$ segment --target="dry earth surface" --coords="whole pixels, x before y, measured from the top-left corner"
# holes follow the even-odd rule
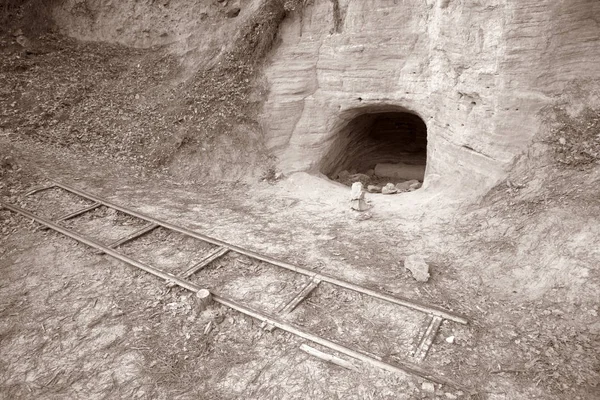
[[[47,192],[35,200],[21,194],[54,178],[145,213],[258,251],[385,292],[405,296],[465,313],[473,322],[467,326],[445,322],[424,365],[451,378],[473,391],[437,386],[435,394],[422,391],[421,379],[384,372],[361,364],[357,373],[313,359],[298,349],[302,341],[277,329],[271,334],[259,328],[260,323],[220,306],[198,314],[188,291],[167,289],[161,282],[9,212],[2,210],[1,283],[2,325],[2,391],[4,398],[125,397],[150,398],[413,398],[565,399],[593,399],[598,397],[599,359],[598,249],[592,246],[599,237],[598,167],[576,172],[550,166],[540,176],[552,175],[553,186],[549,190],[537,175],[516,184],[501,185],[476,205],[459,207],[440,204],[402,214],[389,203],[370,197],[372,218],[363,220],[347,207],[348,189],[300,173],[275,183],[184,185],[141,168],[119,167],[68,152],[49,152],[36,143],[14,146],[3,136],[2,147],[12,161],[3,167],[2,198],[53,217],[85,205],[58,193]],[[387,358],[408,359],[416,337],[406,333],[423,329],[423,322],[400,309],[395,311],[343,290],[323,286],[306,302],[293,321],[310,330]],[[271,311],[303,282],[289,273],[230,257],[213,264],[197,282],[224,290],[242,302]],[[177,273],[207,246],[157,232],[127,247],[125,252]],[[99,210],[97,215],[72,222],[74,228],[108,242],[136,227],[126,217]],[[415,252],[424,256],[432,266],[432,279],[426,284],[414,282],[403,266],[404,257]],[[108,217],[109,225],[96,225]],[[444,339],[455,336],[452,345]]]

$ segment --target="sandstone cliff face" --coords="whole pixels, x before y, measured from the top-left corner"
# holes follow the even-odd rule
[[[457,0],[352,0],[322,1],[316,0],[299,13],[287,19],[281,29],[281,40],[271,57],[265,72],[269,90],[261,121],[269,148],[277,155],[280,167],[286,172],[320,170],[331,147],[351,121],[362,114],[393,110],[407,110],[421,117],[428,130],[426,188],[438,190],[462,188],[465,193],[481,192],[502,179],[515,157],[522,153],[544,126],[543,110],[554,103],[567,101],[574,109],[586,102],[600,103],[598,96],[580,97],[581,92],[574,88],[583,86],[586,93],[598,93],[600,74],[600,2],[592,0],[484,0],[477,2]]]

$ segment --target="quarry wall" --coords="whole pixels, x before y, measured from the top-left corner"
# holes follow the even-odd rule
[[[516,156],[522,153],[544,126],[543,110],[562,100],[571,106],[599,99],[581,96],[569,88],[582,85],[593,91],[598,89],[600,50],[600,2],[589,0],[485,0],[476,2],[456,0],[339,0],[335,1],[315,1],[302,13],[286,20],[281,28],[281,41],[271,57],[265,71],[269,92],[261,120],[269,147],[278,157],[281,168],[287,172],[305,170],[316,172],[340,129],[357,116],[391,105],[405,108],[420,116],[426,123],[428,131],[427,168],[425,186],[479,191],[488,188],[502,178]]]
[[[401,109],[418,115],[427,125],[427,165],[424,189],[439,190],[484,191],[505,177],[508,168],[546,128],[544,112],[557,104],[563,104],[575,112],[585,106],[600,107],[600,2],[596,0],[482,0],[476,2],[461,0],[312,0],[288,15],[281,25],[278,38],[264,65],[264,75],[257,87],[257,98],[265,99],[259,120],[268,149],[276,157],[277,168],[286,173],[300,171],[321,172],[327,154],[354,120],[364,114]],[[236,29],[258,9],[260,0],[226,2],[201,0],[184,3],[172,1],[67,0],[55,12],[57,20],[66,33],[79,39],[110,41],[140,47],[169,45],[174,53],[181,55],[188,69],[199,68],[215,60],[230,45]],[[242,8],[237,18],[225,18],[229,9]]]

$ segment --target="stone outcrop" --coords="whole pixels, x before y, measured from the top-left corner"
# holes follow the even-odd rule
[[[516,156],[522,153],[544,126],[542,111],[583,82],[587,89],[598,88],[600,51],[600,2],[593,0],[486,0],[475,2],[456,0],[338,0],[315,2],[286,20],[281,28],[280,43],[272,54],[265,72],[269,90],[261,121],[269,147],[278,157],[279,167],[286,171],[320,171],[332,146],[338,145],[339,137],[358,116],[380,112],[405,111],[418,115],[427,125],[427,167],[424,185],[425,190],[446,188],[454,192],[460,186],[462,193],[482,192],[501,179]],[[574,93],[569,100],[576,105],[582,101]]]

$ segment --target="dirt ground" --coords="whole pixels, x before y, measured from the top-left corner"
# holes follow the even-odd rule
[[[384,292],[404,296],[466,314],[472,322],[467,326],[445,321],[423,366],[463,384],[467,391],[436,385],[434,394],[423,390],[421,378],[385,372],[358,362],[358,373],[315,359],[298,349],[304,341],[284,332],[260,330],[260,322],[218,305],[198,315],[188,291],[167,288],[158,280],[2,209],[0,301],[2,308],[0,345],[3,355],[0,369],[2,398],[336,398],[596,399],[598,395],[600,333],[598,247],[593,245],[600,237],[598,190],[600,179],[598,167],[578,172],[579,182],[573,185],[572,172],[552,171],[553,189],[539,190],[545,184],[535,176],[519,184],[500,185],[477,204],[429,205],[429,211],[404,212],[400,196],[395,209],[388,196],[369,196],[371,218],[364,220],[348,209],[347,189],[304,174],[293,175],[277,183],[184,185],[141,169],[113,165],[66,152],[49,152],[36,143],[12,144],[4,136],[1,146],[13,161],[3,166],[2,198],[53,217],[86,205],[50,192],[41,192],[39,202],[21,195],[53,178],[143,213],[279,258]],[[289,320],[311,331],[392,361],[408,359],[425,324],[422,315],[364,298],[346,290],[323,285],[303,305]],[[297,275],[261,263],[257,264],[227,256],[195,277],[197,283],[226,293],[239,301],[270,312],[305,282]],[[169,271],[178,272],[211,248],[158,230],[122,250]],[[139,227],[125,216],[100,209],[69,225],[107,243]],[[421,253],[432,266],[432,279],[426,283],[415,282],[403,267],[404,256]],[[444,340],[454,335],[454,344]]]

